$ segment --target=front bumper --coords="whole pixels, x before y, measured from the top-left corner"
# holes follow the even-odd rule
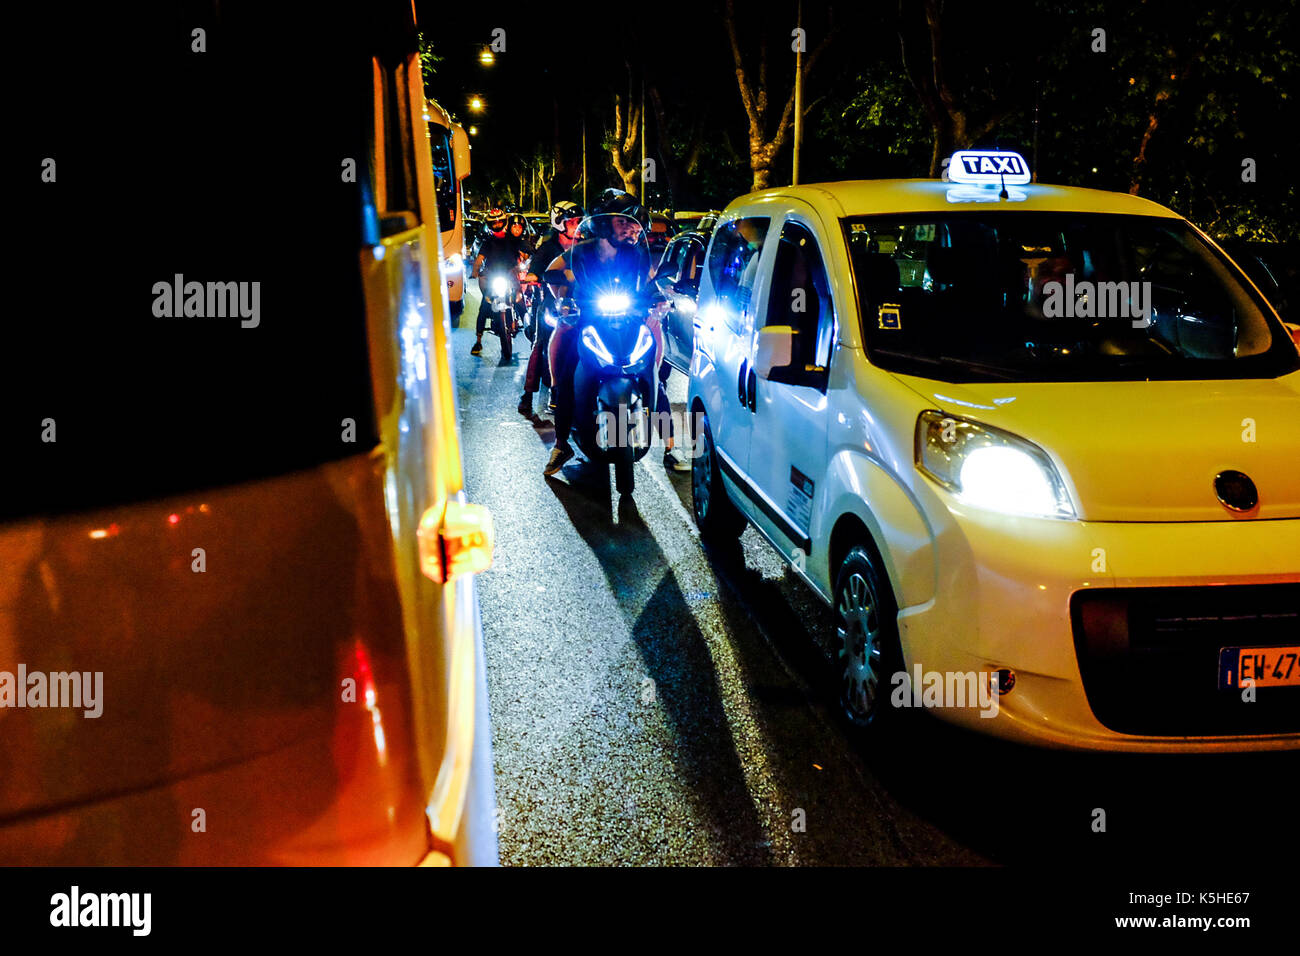
[[[1249,646],[1261,631],[1236,627],[1256,594],[1267,594],[1270,610],[1289,607],[1300,583],[1300,520],[1175,523],[1096,523],[1015,517],[972,510],[938,491],[944,508],[935,526],[936,596],[924,604],[902,609],[898,619],[906,662],[927,672],[1015,671],[1016,682],[991,718],[972,707],[938,707],[937,716],[998,736],[1044,746],[1120,751],[1257,750],[1300,748],[1300,688],[1259,689],[1256,703],[1241,702],[1239,692],[1217,691],[1216,646]],[[1132,639],[1101,664],[1088,639],[1089,624],[1074,609],[1091,604],[1098,596],[1087,592],[1103,592],[1112,616],[1151,605],[1150,597],[1188,599],[1188,608],[1205,607],[1205,598],[1231,597],[1214,631],[1164,633],[1159,647],[1134,623]],[[1115,680],[1115,666],[1127,667],[1145,656],[1145,662]],[[1262,639],[1261,644],[1300,643],[1300,632],[1291,639]],[[1193,700],[1202,700],[1224,720],[1200,711]],[[1144,695],[1151,700],[1120,700],[1116,695]],[[1266,704],[1273,714],[1242,711]],[[1169,664],[1167,672],[1157,665],[1162,653]]]

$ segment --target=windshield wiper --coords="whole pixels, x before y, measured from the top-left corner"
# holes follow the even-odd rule
[[[875,348],[871,350],[872,354],[885,356],[937,366],[975,371],[1008,381],[1021,381],[1026,374],[1025,370],[970,361],[966,359],[949,356],[925,356],[895,350]]]

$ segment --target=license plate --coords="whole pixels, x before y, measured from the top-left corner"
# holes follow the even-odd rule
[[[1219,689],[1241,688],[1252,684],[1257,687],[1300,686],[1300,646],[1272,646],[1268,647],[1228,647],[1220,649],[1219,668]]]

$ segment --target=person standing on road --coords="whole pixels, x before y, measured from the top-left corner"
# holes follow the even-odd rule
[[[519,413],[535,422],[540,421],[533,408],[533,400],[543,379],[548,385],[553,386],[549,370],[549,349],[552,327],[546,320],[547,314],[558,315],[555,298],[550,285],[542,279],[552,262],[561,257],[574,243],[579,225],[584,216],[582,208],[572,201],[562,200],[553,205],[550,211],[551,232],[539,247],[529,264],[526,281],[540,283],[541,300],[537,308],[537,324],[536,333],[526,372],[524,390],[518,406]]]

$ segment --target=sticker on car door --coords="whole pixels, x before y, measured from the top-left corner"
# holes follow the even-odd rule
[[[790,486],[786,503],[786,513],[799,529],[806,532],[810,527],[814,482],[808,477],[792,466],[790,478]]]

